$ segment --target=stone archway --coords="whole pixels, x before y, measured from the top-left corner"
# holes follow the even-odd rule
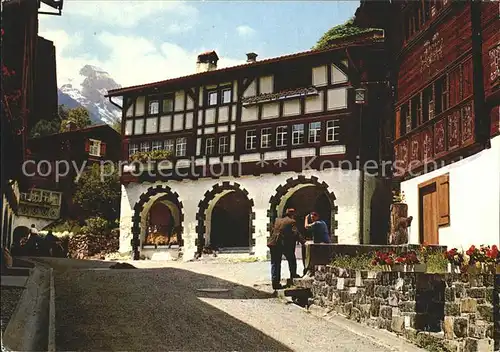
[[[134,260],[138,260],[140,255],[139,250],[141,242],[141,237],[145,232],[145,227],[147,212],[154,203],[159,200],[164,202],[171,210],[175,208],[174,214],[178,214],[174,218],[176,224],[175,227],[175,231],[180,235],[178,240],[179,246],[183,246],[183,242],[182,238],[184,217],[183,210],[183,205],[177,193],[172,191],[171,188],[165,185],[159,185],[148,188],[139,198],[139,200],[134,207],[134,214],[132,218],[132,233],[133,237],[131,242]]]
[[[282,216],[287,207],[292,207],[297,209],[298,216],[297,223],[300,230],[303,226],[303,219],[305,215],[311,211],[317,211],[325,222],[329,225],[329,229],[332,237],[332,241],[336,242],[335,230],[338,228],[338,223],[335,219],[335,216],[338,212],[338,208],[335,204],[336,197],[334,193],[329,191],[328,185],[324,182],[319,182],[317,177],[312,176],[308,178],[300,174],[297,178],[290,178],[286,180],[285,184],[277,187],[275,195],[271,196],[269,203],[271,204],[268,213],[269,220],[268,227],[268,231],[271,231],[276,218]]]
[[[227,181],[214,185],[212,189],[206,192],[203,199],[198,206],[198,212],[196,216],[198,224],[196,228],[198,236],[196,243],[199,253],[204,246],[209,244],[218,248],[246,248],[256,245],[253,236],[255,229],[253,222],[255,218],[255,213],[253,212],[254,200],[248,197],[248,191],[243,188],[237,183],[232,184]]]

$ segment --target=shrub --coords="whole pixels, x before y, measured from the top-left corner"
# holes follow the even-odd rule
[[[86,225],[82,227],[80,232],[84,234],[101,235],[106,235],[110,233],[110,223],[105,219],[98,217],[94,217],[87,220],[86,221]]]

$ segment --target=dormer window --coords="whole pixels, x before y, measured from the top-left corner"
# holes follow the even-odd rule
[[[213,91],[208,93],[208,104],[209,106],[213,106],[217,105],[217,91]]]
[[[148,111],[150,115],[158,114],[159,112],[159,104],[158,100],[154,100],[149,102]]]
[[[230,103],[231,101],[231,89],[223,89],[222,92],[222,102],[223,104]]]

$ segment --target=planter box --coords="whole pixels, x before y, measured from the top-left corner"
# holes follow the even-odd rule
[[[449,263],[448,264],[448,272],[454,274],[459,274],[461,273],[460,268],[460,266]]]
[[[418,272],[422,273],[426,272],[427,268],[427,266],[425,263],[421,263],[419,264],[405,264],[405,272]]]

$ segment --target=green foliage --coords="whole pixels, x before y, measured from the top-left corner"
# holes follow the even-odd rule
[[[121,134],[121,122],[119,121],[117,121],[110,126],[119,133]]]
[[[67,221],[57,223],[57,222],[50,225],[43,230],[51,230],[55,233],[61,233],[67,231],[74,234],[80,232],[81,227],[79,222],[75,220],[65,220]]]
[[[355,256],[344,255],[342,256],[337,256],[332,260],[331,265],[336,267],[348,269],[361,270],[367,270],[374,271],[381,270],[381,266],[372,265],[372,261],[374,255],[370,253],[366,254],[363,254]]]
[[[448,265],[448,261],[443,254],[439,252],[434,252],[436,253],[430,253],[427,258],[427,273],[443,273],[447,272],[448,268],[447,263]]]
[[[331,45],[334,40],[348,37],[372,31],[374,28],[361,28],[354,25],[354,17],[343,24],[339,25],[333,27],[329,30],[318,40],[316,44],[312,49],[315,50],[326,49]]]
[[[39,137],[54,134],[59,132],[61,127],[61,120],[59,119],[47,120],[43,119],[39,121],[38,121],[32,129],[30,135],[31,138]]]
[[[152,150],[154,151],[144,152],[138,152],[132,155],[130,158],[131,161],[146,162],[149,160],[158,161],[164,160],[168,160],[170,159],[172,155],[171,151],[163,150]]]
[[[86,217],[98,216],[110,221],[114,221],[119,217],[120,201],[120,181],[117,164],[111,165],[102,165],[94,164],[84,172],[80,178],[76,183],[76,190],[73,201],[81,207]]]
[[[74,123],[77,129],[82,129],[92,124],[89,113],[84,107],[78,107],[73,109],[69,109],[67,113],[67,118],[63,119],[61,123],[61,127],[60,131],[63,132],[67,131],[68,123],[70,122]]]
[[[109,234],[111,229],[111,225],[109,221],[100,217],[93,217],[86,220],[86,225],[82,227],[80,232],[85,234],[100,235],[105,235]]]
[[[68,107],[63,104],[62,104],[58,106],[58,115],[60,120],[66,120],[68,119],[69,109]]]

